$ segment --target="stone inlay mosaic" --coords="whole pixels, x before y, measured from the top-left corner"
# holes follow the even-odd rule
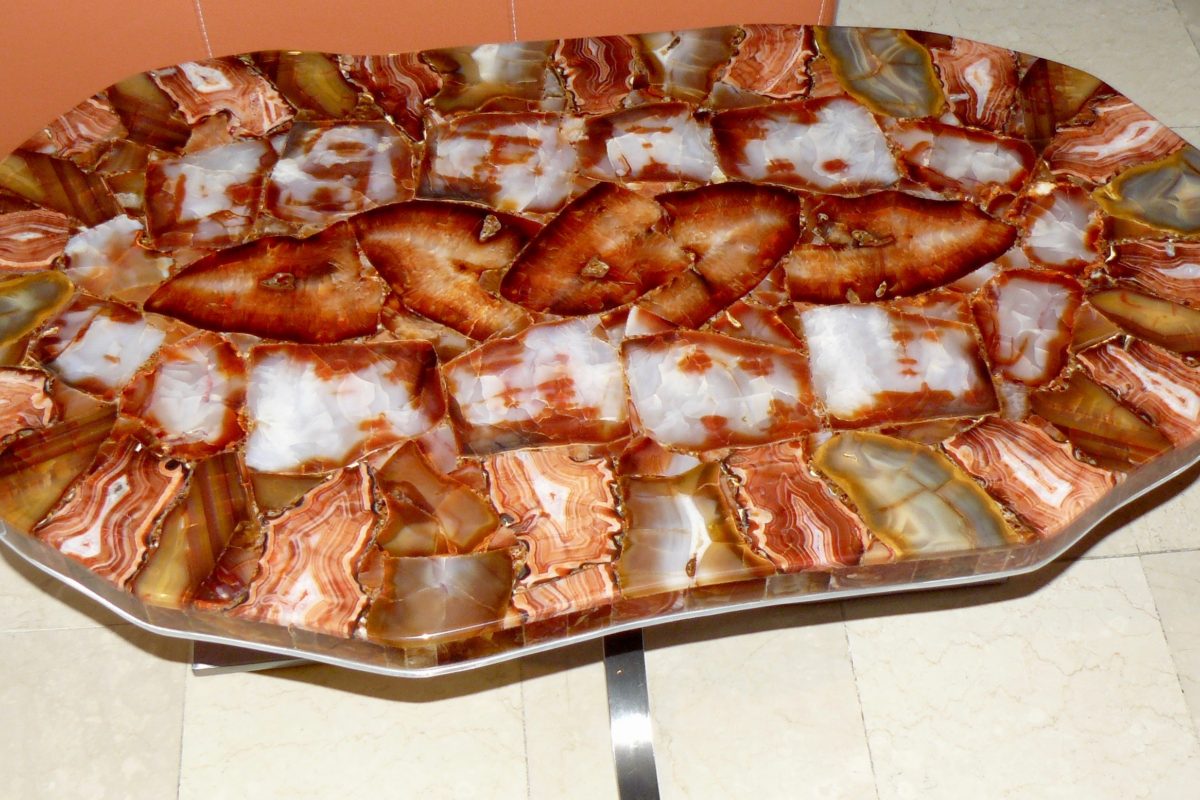
[[[1098,79],[1062,64],[959,38],[894,30],[748,25],[647,35],[488,45],[378,57],[276,51],[176,65],[123,80],[55,119],[0,166],[0,514],[54,569],[121,593],[140,618],[170,629],[322,654],[374,668],[428,669],[700,608],[1021,569],[1060,545],[1064,530],[1147,464],[1200,438],[1200,152]]]

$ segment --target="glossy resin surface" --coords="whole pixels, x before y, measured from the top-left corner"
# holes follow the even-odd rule
[[[1200,444],[1200,153],[1100,80],[1061,64],[962,39],[892,30],[751,25],[635,36],[492,45],[379,57],[276,51],[157,69],[116,84],[56,119],[0,164],[0,503],[6,544],[135,621],[167,633],[228,641],[394,674],[433,675],[632,626],[750,606],[977,580],[1034,568],[1062,551],[1112,509],[1195,460]]]

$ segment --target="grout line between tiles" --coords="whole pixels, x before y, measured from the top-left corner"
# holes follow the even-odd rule
[[[181,797],[183,757],[184,749],[184,739],[186,731],[186,703],[188,691],[188,685],[191,677],[189,668],[186,664],[181,666],[185,671],[181,703],[179,731],[178,765],[177,776],[176,800]]]
[[[868,754],[868,758],[876,800],[880,798],[879,786],[874,761],[869,732],[865,722],[865,711],[853,656],[846,614],[846,601],[838,603],[847,655],[851,669],[860,715],[860,721]]]
[[[202,8],[202,4],[201,0],[193,0],[193,5],[197,18],[200,30],[208,57],[212,58],[214,55],[208,33],[206,22]]]
[[[1200,547],[1184,547],[1182,548],[1175,548],[1159,550],[1155,550],[1144,552],[1140,552],[1136,555],[1143,556],[1153,556],[1167,554],[1191,552],[1200,551]]]
[[[1183,687],[1180,666],[1176,659],[1175,651],[1164,625],[1153,586],[1145,572],[1143,557],[1139,556],[1139,565],[1150,595],[1156,618],[1170,657],[1180,697],[1184,705],[1189,710],[1187,715],[1191,723],[1195,739],[1200,744],[1200,726],[1191,711],[1186,692]]]
[[[1184,547],[1159,550],[1141,551],[1130,553],[1121,553],[1094,555],[1085,555],[1070,557],[1065,556],[1055,559],[1055,563],[1074,563],[1078,562],[1111,559],[1150,556],[1178,553],[1193,552],[1200,551],[1200,547]]]
[[[526,671],[525,659],[518,661],[520,681],[519,690],[521,708],[524,763],[524,771],[526,779],[526,796],[528,800],[533,800],[531,782],[528,743],[528,719],[525,693]]]
[[[509,14],[510,18],[512,39],[514,42],[519,41],[518,34],[517,12],[516,5],[516,0],[509,0]]]
[[[828,0],[821,0],[817,16],[817,25],[823,25],[828,24],[825,19],[825,13]]]
[[[1176,11],[1181,23],[1188,34],[1189,38],[1193,43],[1194,48],[1196,49],[1198,54],[1200,54],[1200,43],[1193,34],[1193,28],[1191,23],[1194,20],[1189,20],[1188,16],[1180,5],[1179,0],[1173,0],[1172,4]],[[1199,19],[1194,22],[1200,22]]]
[[[1138,551],[1131,553],[1117,553],[1093,555],[1083,555],[1071,557],[1065,556],[1055,559],[1054,563],[1063,563],[1068,564],[1089,561],[1135,557],[1142,555]]]

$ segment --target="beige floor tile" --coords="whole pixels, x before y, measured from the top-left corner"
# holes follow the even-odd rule
[[[1129,524],[1137,518],[1132,511],[1126,509],[1117,512],[1105,520],[1059,558],[1062,560],[1071,560],[1135,555],[1139,554],[1136,525]]]
[[[1200,549],[1200,528],[1193,522],[1200,518],[1200,467],[1195,467],[1113,513],[1063,556],[1062,560],[1133,555],[1166,551]]]
[[[1200,467],[1194,467],[1158,489],[1135,502],[1121,513],[1131,513],[1137,516],[1128,524],[1135,532],[1140,552],[1144,554],[1177,550],[1191,550],[1200,548],[1200,479]]]
[[[873,798],[875,791],[844,632],[836,604],[784,608],[716,617],[645,631],[646,654],[657,763],[664,798],[757,798],[761,800],[815,798]]]
[[[882,800],[960,798],[1072,799],[1193,798],[1200,781],[1200,749],[1139,559],[1111,558],[1061,564],[1057,575],[1032,576],[995,587],[847,603],[848,633],[877,780]]]
[[[408,681],[322,666],[301,667],[262,674],[238,674],[188,679],[180,788],[180,798],[203,800],[280,797],[301,798],[411,797],[426,800],[483,798],[505,800],[527,797],[518,664],[513,663],[433,680]]]
[[[1,633],[0,643],[0,796],[25,800],[74,798],[128,800],[160,800],[176,796],[187,643],[156,636],[125,625],[109,628]]]
[[[1195,45],[1200,49],[1200,0],[1174,0],[1175,5],[1180,13],[1185,23],[1187,29]]]
[[[1163,121],[1171,125],[1200,125],[1200,56],[1190,38],[1179,13],[1170,0],[1020,0],[998,3],[993,0],[841,0],[837,17],[838,24],[914,28],[959,35],[1055,59],[1098,75]]]
[[[36,569],[0,545],[0,631],[42,630],[96,627],[121,623],[120,619],[103,608],[98,604],[52,577]]]
[[[522,659],[522,684],[529,792],[530,800],[611,800],[617,792],[611,745],[602,645],[598,641]]]
[[[1195,724],[1200,728],[1200,614],[1196,613],[1197,600],[1200,596],[1200,552],[1186,552],[1142,556],[1143,567],[1152,592],[1183,691],[1191,711]]]
[[[1184,126],[1174,128],[1175,132],[1194,146],[1200,146],[1200,126]]]

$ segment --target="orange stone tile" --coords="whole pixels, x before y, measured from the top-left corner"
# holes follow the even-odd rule
[[[404,3],[352,0],[339,3],[294,0],[283,7],[267,0],[61,0],[53,4],[16,6],[4,10],[5,25],[0,30],[0,90],[5,98],[5,113],[0,120],[0,154],[8,153],[41,127],[94,92],[136,72],[205,56],[209,52],[224,55],[268,49],[304,49],[363,54],[378,54],[493,41],[521,40],[650,31],[745,22],[832,23],[837,0],[799,0],[784,4],[771,0],[714,1],[700,5],[690,0],[662,0],[656,3],[616,0],[598,6],[588,0],[408,0]],[[204,30],[200,26],[197,9],[203,10]]]
[[[215,55],[225,55],[268,49],[298,49],[353,54],[374,54],[397,53],[439,47],[510,40],[512,36],[509,4],[507,0],[405,0],[401,2],[381,2],[377,0],[291,0],[285,4],[270,0],[201,0],[208,33]]]
[[[513,0],[516,17],[517,40],[530,40],[648,32],[748,23],[832,24],[836,5],[836,0],[708,0],[701,2],[694,0],[610,0],[601,4],[588,0]]]
[[[58,0],[52,3],[6,4],[2,13],[4,24],[0,28],[0,96],[4,96],[4,113],[0,117],[0,154],[7,154],[47,123],[97,91],[136,72],[206,56],[206,49],[192,0]]]

